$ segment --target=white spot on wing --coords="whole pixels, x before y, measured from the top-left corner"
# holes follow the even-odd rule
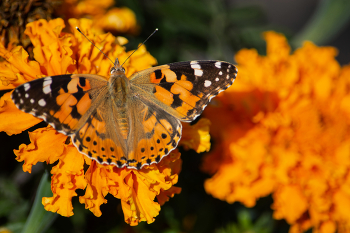
[[[193,63],[192,65],[191,63],[191,68],[194,69],[201,69],[201,66],[197,63]]]
[[[24,90],[27,91],[30,89],[30,84],[28,83],[26,83],[22,86],[24,86]]]
[[[212,86],[211,85],[211,81],[207,80],[205,80],[204,85],[206,87]]]
[[[194,69],[194,74],[197,76],[202,76],[203,74],[203,70],[199,69]]]
[[[219,80],[218,76],[215,80],[215,81],[219,81]]]
[[[23,104],[23,99],[21,99],[19,100],[20,104]]]
[[[219,73],[219,75],[222,75],[223,74],[221,70]]]
[[[40,99],[38,102],[39,105],[43,107],[44,106],[46,105],[46,101],[44,99]]]
[[[28,98],[29,96],[29,94],[27,92],[25,95],[25,98]]]
[[[216,62],[215,65],[217,68],[221,68],[221,62]]]
[[[226,79],[229,79],[229,75],[228,76],[227,74]]]
[[[46,95],[47,94],[51,92],[51,88],[50,86],[52,82],[52,78],[50,77],[48,77],[44,79],[43,86],[43,91]]]
[[[34,101],[35,103],[34,99],[30,99],[30,101],[33,105]]]

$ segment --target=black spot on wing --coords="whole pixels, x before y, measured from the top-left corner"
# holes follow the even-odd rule
[[[79,84],[83,87],[85,87],[86,83],[86,79],[83,77],[79,77]]]
[[[155,75],[156,80],[157,79],[161,79],[162,78],[162,74],[161,70],[156,70],[154,71]]]
[[[173,104],[172,102],[171,107],[176,109],[178,107],[182,106],[183,102],[180,97],[180,94],[173,94]]]

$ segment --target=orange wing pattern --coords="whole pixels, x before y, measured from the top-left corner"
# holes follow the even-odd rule
[[[135,92],[139,92],[146,96],[151,101],[164,108],[167,112],[183,121],[192,121],[202,113],[204,109],[212,98],[232,85],[237,75],[237,70],[235,66],[227,62],[213,61],[193,61],[191,62],[182,62],[174,63],[153,68],[138,73],[131,77],[131,82],[134,86]]]

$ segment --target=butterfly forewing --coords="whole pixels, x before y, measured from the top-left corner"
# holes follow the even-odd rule
[[[103,87],[107,84],[106,80],[101,77],[93,75],[58,75],[60,76],[55,76],[38,79],[32,81],[24,84],[16,88],[13,92],[11,97],[18,108],[23,111],[42,119],[52,125],[56,130],[65,134],[69,135],[75,132],[81,122],[84,121],[83,116],[87,116],[94,108],[97,105],[98,97],[104,94],[105,90]],[[95,103],[91,102],[95,99]],[[93,76],[89,78],[86,76]]]
[[[193,121],[196,117],[200,115],[211,99],[224,90],[231,86],[237,74],[237,70],[235,66],[227,62],[215,61],[194,61],[190,62],[179,62],[152,68],[138,73],[131,77],[132,88],[141,93],[155,104],[163,107],[167,112],[183,121]]]

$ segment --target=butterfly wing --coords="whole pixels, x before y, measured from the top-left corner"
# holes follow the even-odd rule
[[[139,169],[146,165],[157,163],[172,150],[176,147],[181,136],[182,127],[180,121],[191,121],[200,115],[210,100],[220,92],[228,88],[233,82],[238,71],[232,64],[216,61],[194,61],[174,63],[152,68],[134,74],[130,79],[130,85],[125,85],[127,95],[124,101],[112,97],[117,94],[108,89],[108,82],[105,78],[95,75],[63,75],[43,78],[21,85],[12,92],[12,98],[17,107],[21,110],[44,120],[53,126],[56,130],[72,137],[73,142],[80,151],[101,164],[113,164],[118,166]],[[126,104],[122,109],[115,102]],[[125,75],[118,78],[126,79]]]
[[[98,105],[101,98],[106,90],[102,87],[106,86],[107,82],[103,77],[95,75],[72,75],[68,74],[37,79],[19,86],[14,90],[11,97],[18,109],[31,114],[46,121],[58,131],[68,135],[72,135],[85,119]]]
[[[72,136],[73,142],[80,152],[102,164],[112,164],[121,168],[128,165],[128,158],[127,160],[128,150],[127,145],[121,128],[118,124],[118,113],[112,100],[109,95],[105,95],[98,105],[83,123],[82,127],[77,130]]]
[[[129,104],[131,123],[130,131],[127,143],[129,148],[128,155],[128,168],[134,168],[139,169],[146,165],[160,162],[161,159],[175,149],[180,139],[181,135],[182,126],[179,120],[175,117],[169,114],[164,110],[147,99],[140,95],[135,95],[130,100]]]
[[[234,81],[237,74],[237,70],[235,66],[227,62],[215,61],[192,61],[190,62],[183,62],[173,63],[148,69],[135,74],[130,78],[131,82],[131,87],[134,92],[138,93],[150,101],[155,105],[160,107],[170,114],[183,121],[189,122],[192,121],[203,112],[209,101],[219,93],[231,86]]]
[[[157,163],[172,150],[176,147],[181,135],[181,125],[180,121],[146,99],[136,93],[131,93],[126,100],[126,107],[121,108],[120,103],[117,98],[112,98],[113,89],[111,95],[106,95],[105,99],[96,108],[85,122],[83,126],[72,136],[74,142],[79,151],[102,164],[113,164],[119,167],[135,168],[139,169],[146,165]]]
[[[108,91],[108,81],[101,76],[85,74],[63,75],[42,78],[31,81],[20,86],[15,89],[12,94],[12,98],[17,107],[21,110],[42,119],[51,125],[58,131],[66,135],[70,135],[75,145],[79,151],[100,163],[117,165],[121,167],[126,163],[121,158],[125,158],[126,146],[121,133],[119,127],[113,127],[113,129],[107,126],[115,126],[115,120],[110,111],[112,104],[109,98]]]

